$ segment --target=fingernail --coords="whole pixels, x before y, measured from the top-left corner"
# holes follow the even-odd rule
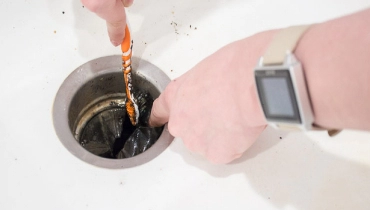
[[[132,5],[133,1],[134,0],[123,0],[123,3],[125,7],[128,7]]]

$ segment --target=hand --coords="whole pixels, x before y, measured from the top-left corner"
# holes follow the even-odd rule
[[[107,23],[108,34],[111,42],[114,46],[120,45],[125,35],[126,20],[126,16],[124,7],[128,7],[132,5],[133,0],[81,0],[82,4],[86,7],[91,11],[95,13],[106,21]]]
[[[150,126],[160,126],[167,122],[169,131],[173,135],[181,138],[189,149],[203,155],[213,163],[227,163],[241,156],[243,152],[251,146],[266,126],[266,122],[258,100],[253,74],[253,70],[259,58],[264,52],[275,31],[268,31],[233,43],[221,49],[204,60],[182,76],[172,81],[165,90],[153,104],[150,120]]]

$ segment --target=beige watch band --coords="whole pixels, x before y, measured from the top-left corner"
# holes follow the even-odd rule
[[[303,25],[299,26],[295,26],[289,27],[279,31],[275,36],[265,54],[263,57],[263,65],[280,65],[284,63],[284,60],[288,52],[289,53],[293,53],[297,43],[304,32],[308,29],[310,25]]]
[[[263,57],[262,63],[264,66],[275,65],[281,65],[283,64],[287,54],[293,53],[300,38],[311,25],[301,25],[299,26],[292,26],[279,31],[275,36],[272,41],[265,54]],[[328,130],[329,129],[322,128],[316,125],[312,125],[313,130],[327,130],[329,136],[333,136],[339,133],[341,130],[332,129]]]

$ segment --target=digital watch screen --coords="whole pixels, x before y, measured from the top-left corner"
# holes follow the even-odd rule
[[[263,70],[255,71],[255,76],[258,93],[265,116],[269,120],[282,122],[297,123],[301,123],[301,121],[297,102],[291,78],[288,69],[281,69],[277,70]]]

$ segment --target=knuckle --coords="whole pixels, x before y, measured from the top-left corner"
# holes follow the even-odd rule
[[[228,155],[215,153],[214,152],[210,152],[206,154],[206,156],[207,160],[214,164],[226,164],[237,158],[233,155],[227,154]]]
[[[205,156],[207,159],[208,160],[214,164],[225,164],[229,163],[234,160],[238,158],[242,155],[242,152],[238,151],[239,149],[236,147],[231,148],[223,147],[219,147],[215,146],[207,149]]]
[[[184,144],[187,149],[193,152],[196,152],[196,149],[194,143],[191,139],[187,138],[182,138]]]
[[[208,147],[203,140],[203,138],[198,136],[195,136],[191,134],[184,134],[185,138],[183,138],[184,145],[191,151],[195,153],[197,153],[203,156],[207,156],[206,155],[208,148]]]

